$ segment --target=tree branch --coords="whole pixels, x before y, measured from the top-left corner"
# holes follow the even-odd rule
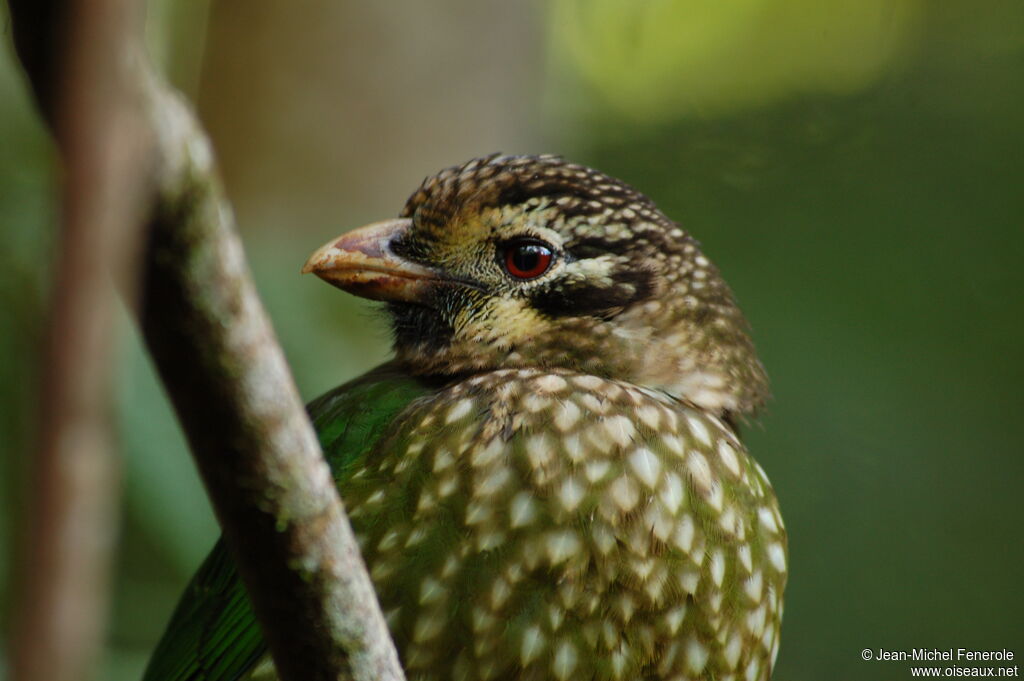
[[[140,319],[145,338],[189,440],[195,459],[261,622],[281,677],[287,681],[325,681],[353,677],[359,681],[398,681],[404,677],[338,494],[269,322],[254,289],[230,210],[217,180],[209,144],[188,108],[145,64],[137,70],[137,91],[143,119],[154,136],[151,215],[145,235]],[[58,7],[56,1],[10,0],[17,47],[38,96],[53,89],[45,79],[67,77],[44,65],[56,48],[55,31],[31,23],[59,15],[32,6]],[[39,104],[47,111],[52,101],[41,95]]]
[[[112,272],[121,279],[129,266],[140,219],[141,169],[146,138],[130,113],[131,77],[120,38],[136,33],[138,18],[132,0],[95,0],[86,11],[81,2],[53,3],[11,2],[12,18],[21,26],[33,26],[17,42],[29,71],[37,77],[36,93],[45,107],[63,156],[60,231],[43,360],[41,399],[37,414],[36,447],[21,555],[19,596],[13,624],[12,669],[21,681],[73,681],[88,676],[95,666],[106,623],[110,558],[116,532],[118,462],[114,454],[111,427],[112,358],[116,337],[113,321],[116,301],[109,277]],[[56,16],[67,17],[74,30],[62,30]],[[57,78],[58,71],[73,72],[75,77]]]

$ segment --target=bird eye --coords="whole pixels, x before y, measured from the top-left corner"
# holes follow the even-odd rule
[[[503,264],[507,272],[513,277],[524,280],[538,277],[548,271],[553,259],[553,252],[550,246],[541,242],[530,240],[520,240],[508,243],[504,247]]]

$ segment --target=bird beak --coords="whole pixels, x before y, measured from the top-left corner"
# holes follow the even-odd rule
[[[411,227],[411,219],[395,219],[375,223],[356,229],[330,241],[312,254],[302,268],[302,273],[312,272],[325,281],[350,293],[374,300],[412,302],[421,302],[438,277],[432,270],[395,255],[390,248],[391,241]]]

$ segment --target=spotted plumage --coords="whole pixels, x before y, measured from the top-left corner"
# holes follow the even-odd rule
[[[768,385],[730,291],[694,241],[637,191],[598,172],[551,157],[488,157],[443,171],[422,184],[397,220],[372,225],[333,241],[314,254],[305,268],[345,290],[386,302],[395,334],[395,361],[318,399],[309,407],[410,679],[417,681],[682,680],[768,679],[778,651],[787,555],[782,518],[765,473],[746,451],[733,424],[764,401]],[[150,665],[147,681],[275,678],[240,583],[219,546],[191,585]]]

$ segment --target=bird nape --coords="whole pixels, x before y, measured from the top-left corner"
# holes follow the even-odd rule
[[[422,182],[398,217],[335,238],[312,255],[304,268],[345,291],[386,303],[394,335],[395,359],[310,403],[309,408],[410,680],[476,681],[769,679],[778,650],[787,562],[786,537],[776,499],[763,470],[749,455],[732,424],[756,411],[768,395],[767,379],[732,293],[691,237],[643,195],[618,180],[553,156],[489,156],[444,170]],[[147,669],[145,681],[276,679],[246,594],[220,541],[187,589]]]

